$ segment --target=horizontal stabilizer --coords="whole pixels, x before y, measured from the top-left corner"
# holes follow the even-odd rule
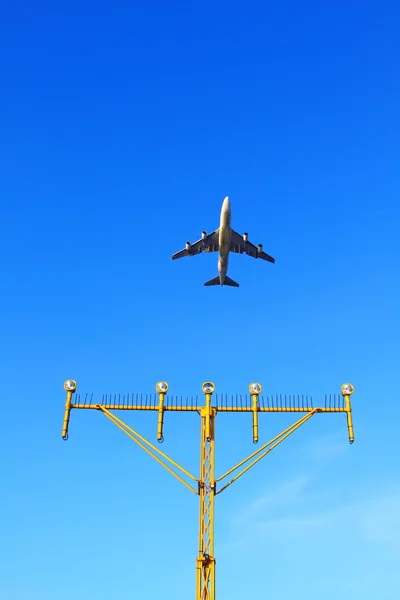
[[[224,281],[224,285],[235,287],[239,287],[239,284],[230,278],[226,276]]]
[[[208,286],[220,285],[220,280],[219,276],[216,277],[204,283],[206,284],[203,285]]]
[[[239,287],[239,284],[230,278],[226,276],[225,277],[224,281],[222,285],[225,285],[233,287]],[[208,281],[203,285],[207,286],[210,286],[221,285],[219,276],[216,277]]]

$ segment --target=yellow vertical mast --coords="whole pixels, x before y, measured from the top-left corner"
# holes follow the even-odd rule
[[[214,438],[216,409],[211,406],[211,397],[215,386],[210,382],[205,382],[202,387],[206,397],[206,405],[201,409],[200,454],[200,468],[199,491],[200,502],[199,527],[199,553],[196,563],[196,600],[215,600],[215,568],[214,545],[214,501],[215,491],[214,468]]]

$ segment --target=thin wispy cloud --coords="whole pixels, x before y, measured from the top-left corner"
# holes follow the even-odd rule
[[[324,509],[319,494],[309,491],[310,478],[298,476],[281,484],[276,490],[268,492],[233,515],[231,520],[229,547],[246,544],[261,546],[284,539],[289,540],[295,544],[306,539],[310,542],[313,537],[317,539],[325,538],[335,542],[341,536],[346,540],[349,536],[358,543],[373,544],[384,544],[394,546],[400,551],[400,487],[396,489],[389,488],[379,494],[371,489],[367,497],[362,491],[358,500],[348,501],[344,498],[328,509]]]
[[[337,459],[347,454],[350,450],[350,446],[345,431],[340,430],[334,433],[314,438],[304,445],[300,450],[306,460],[310,460],[315,465],[322,465]]]

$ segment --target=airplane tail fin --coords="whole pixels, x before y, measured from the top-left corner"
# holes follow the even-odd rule
[[[232,279],[226,276],[224,281],[224,285],[235,287],[239,287],[239,284]]]
[[[205,286],[209,286],[220,285],[220,280],[219,276],[216,277],[204,283]]]
[[[226,276],[223,285],[225,285],[235,287],[239,287],[239,284],[230,278]],[[208,286],[220,285],[220,280],[219,276],[216,277],[208,281],[203,285]]]

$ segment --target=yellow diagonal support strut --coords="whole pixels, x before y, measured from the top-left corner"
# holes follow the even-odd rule
[[[216,492],[218,494],[222,492],[257,463],[297,429],[314,415],[318,411],[315,409],[299,420],[263,446],[258,450],[242,461],[216,480],[216,482],[222,481],[226,477],[245,464],[255,456],[259,454],[261,455],[250,464],[246,467],[238,474],[234,477],[229,482]]]
[[[98,405],[98,409],[102,411],[105,416],[134,441],[168,471],[173,475],[191,491],[197,495],[199,493],[191,486],[179,475],[155,455],[157,453],[172,464],[191,479],[195,481],[199,481],[195,477],[147,440],[130,427],[115,415],[100,405]],[[146,444],[155,451],[155,453],[145,446]]]
[[[334,399],[333,407],[329,396],[329,406],[326,399],[324,407],[313,408],[306,396],[306,403],[298,397],[297,405],[289,400],[289,405],[280,397],[274,402],[272,398],[265,403],[261,395],[262,387],[260,383],[252,383],[249,387],[251,401],[249,405],[238,404],[236,395],[236,405],[227,402],[212,407],[212,397],[215,387],[212,382],[205,382],[202,387],[205,398],[204,406],[199,406],[191,401],[186,403],[175,401],[166,395],[168,388],[167,382],[161,381],[157,383],[158,403],[147,404],[143,405],[142,399],[138,400],[138,395],[125,403],[124,398],[103,396],[103,404],[81,401],[79,394],[73,403],[77,385],[75,380],[67,380],[64,384],[66,400],[62,432],[63,439],[67,439],[71,409],[85,409],[101,411],[107,418],[192,492],[199,496],[199,538],[198,555],[196,561],[196,600],[215,600],[216,590],[215,578],[216,562],[214,551],[214,504],[215,496],[225,490],[267,455],[288,437],[317,413],[346,413],[349,439],[352,444],[354,440],[351,399],[354,389],[353,384],[343,384],[341,389],[342,395],[340,402]],[[157,411],[157,442],[163,442],[164,411],[182,412],[187,411],[200,415],[200,474],[198,479],[115,415],[114,410],[134,411],[139,410]],[[215,468],[215,421],[218,412],[225,413],[251,413],[253,422],[252,433],[253,442],[257,444],[259,437],[259,415],[264,413],[303,413],[303,416],[260,448],[216,479],[214,474]],[[217,491],[217,485],[231,475],[234,476]],[[196,482],[197,490],[183,478]]]

